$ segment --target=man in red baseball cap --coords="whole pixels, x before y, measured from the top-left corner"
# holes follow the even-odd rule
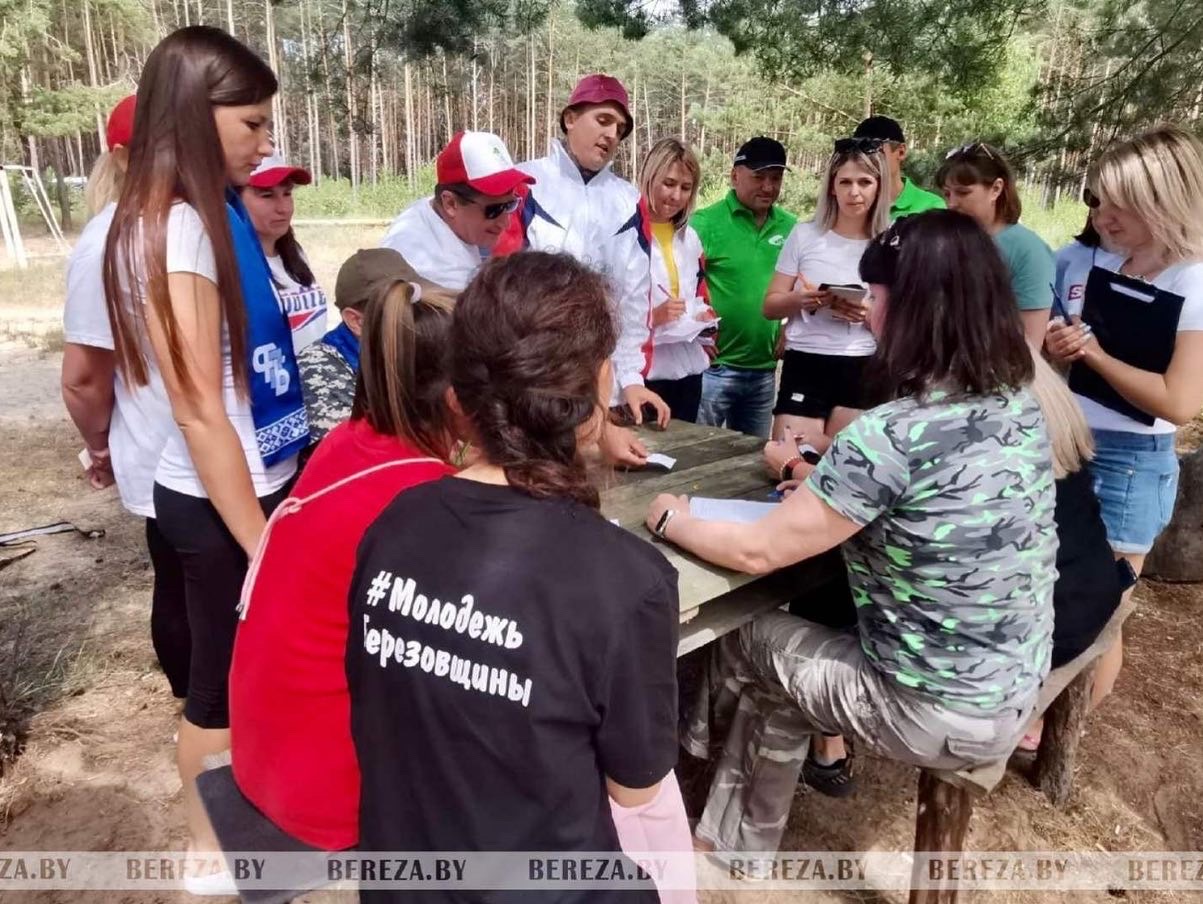
[[[414,203],[397,217],[381,242],[381,246],[397,250],[423,278],[457,292],[463,289],[495,247],[521,203],[519,192],[536,181],[533,177],[516,168],[502,140],[492,133],[465,131],[456,134],[438,156],[436,162],[436,185],[434,195]]]
[[[553,142],[547,156],[520,165],[521,169],[538,179],[539,189],[532,190],[523,207],[523,215],[504,240],[505,251],[520,248],[567,252],[586,263],[606,269],[603,257],[606,243],[635,211],[639,196],[637,188],[611,171],[611,164],[622,142],[633,130],[627,91],[618,79],[604,74],[591,74],[580,79],[559,116],[562,138]]]
[[[636,187],[613,172],[611,165],[621,143],[634,130],[627,91],[619,79],[603,74],[591,74],[580,79],[559,116],[563,138],[553,142],[547,156],[521,164],[520,168],[539,180],[523,202],[522,212],[499,247],[505,251],[526,249],[568,253],[605,274],[615,285],[628,281],[627,268],[637,267],[637,259],[626,260],[616,236],[637,213],[640,194]],[[610,424],[602,435],[603,452],[612,462],[635,467],[645,465],[648,451],[631,431]],[[665,412],[668,408],[655,393],[641,386],[628,401],[641,411],[645,403]],[[611,401],[617,404],[619,397],[617,385]],[[642,278],[646,279],[646,261]]]

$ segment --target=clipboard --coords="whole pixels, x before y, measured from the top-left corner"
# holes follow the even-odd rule
[[[1096,265],[1091,269],[1086,287],[1082,319],[1091,326],[1102,349],[1115,358],[1139,369],[1161,374],[1166,373],[1173,355],[1184,297],[1162,289],[1142,280],[1116,273]],[[1069,386],[1071,390],[1117,412],[1151,427],[1157,419],[1127,401],[1097,373],[1081,362],[1075,362],[1070,369]]]

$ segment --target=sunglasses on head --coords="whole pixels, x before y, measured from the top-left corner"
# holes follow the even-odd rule
[[[481,206],[484,218],[488,220],[494,220],[505,214],[516,212],[521,204],[521,198],[516,197],[506,201],[485,204],[478,199],[457,191],[453,191],[457,198],[466,203]]]
[[[843,138],[835,140],[833,150],[836,155],[850,152],[859,152],[867,154],[875,154],[887,143],[885,139],[861,137],[855,138]]]
[[[991,159],[998,160],[998,156],[990,146],[983,142],[979,141],[969,143],[953,149],[947,153],[945,159],[949,159],[959,155],[971,156],[979,154],[983,154]]]

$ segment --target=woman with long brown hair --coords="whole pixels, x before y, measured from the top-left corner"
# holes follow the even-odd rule
[[[351,728],[361,772],[360,850],[620,850],[607,798],[629,807],[656,799],[677,758],[675,654],[678,611],[676,575],[659,551],[604,519],[581,452],[599,437],[612,384],[610,360],[616,338],[603,277],[566,255],[529,252],[488,261],[458,299],[451,330],[451,407],[480,456],[459,474],[401,492],[363,535],[349,598],[351,626],[345,662],[351,697]],[[589,901],[611,899],[593,891]]]
[[[248,557],[254,551],[270,511],[282,498],[295,471],[295,455],[307,440],[304,411],[288,325],[275,299],[266,262],[235,190],[271,150],[271,101],[278,84],[269,67],[247,47],[219,29],[196,26],[172,32],[149,55],[140,80],[129,167],[105,248],[104,281],[118,369],[132,385],[144,385],[155,367],[161,374],[174,419],[156,469],[153,504],[160,529],[183,563],[185,605],[191,636],[188,694],[178,734],[177,762],[184,790],[193,849],[217,850],[193,783],[205,756],[228,748],[227,678],[237,618],[236,607]]]

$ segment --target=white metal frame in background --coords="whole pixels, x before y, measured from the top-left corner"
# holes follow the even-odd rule
[[[34,168],[15,164],[2,164],[0,168],[0,225],[9,259],[20,269],[28,267],[28,260],[21,234],[8,174],[14,172],[19,173],[27,190],[34,199],[51,234],[64,254],[68,253],[70,249],[58,222],[39,174]]]

